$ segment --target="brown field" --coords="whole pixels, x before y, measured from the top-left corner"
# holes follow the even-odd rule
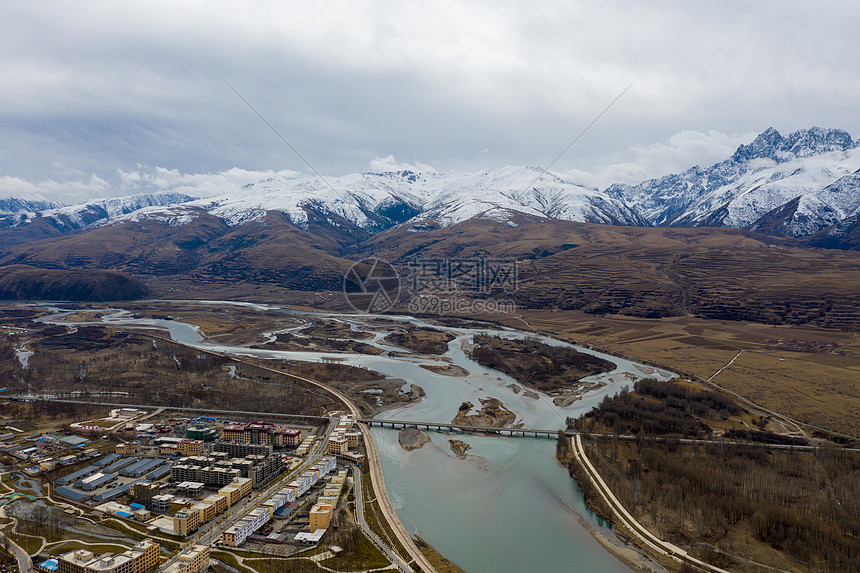
[[[405,392],[400,391],[405,382],[401,379],[386,378],[378,372],[362,367],[352,366],[345,363],[290,361],[281,360],[277,361],[254,359],[251,362],[291,374],[312,379],[325,384],[347,395],[365,415],[372,416],[383,410],[405,405],[420,398],[423,392],[415,386]]]
[[[579,396],[593,385],[579,382],[585,377],[614,370],[615,365],[609,361],[565,347],[550,346],[534,340],[511,340],[493,336],[482,335],[473,337],[473,344],[467,352],[469,357],[480,364],[503,372],[533,389],[542,391],[553,396]]]
[[[398,331],[392,333],[385,337],[384,340],[391,343],[418,353],[427,354],[444,354],[447,350],[449,342],[454,339],[453,335],[448,333],[432,329],[418,328],[410,326],[404,327],[401,325]]]
[[[60,319],[66,322],[94,322],[99,321],[107,313],[99,311],[93,311],[81,310],[83,311],[74,312]]]
[[[0,371],[10,392],[29,391],[36,393],[78,391],[82,392],[123,391],[129,393],[128,402],[182,407],[225,408],[293,413],[321,414],[334,409],[343,409],[340,401],[309,384],[261,369],[255,365],[187,347],[154,335],[93,326],[80,327],[68,333],[65,327],[45,325],[39,330],[28,333],[35,353],[30,358],[28,370],[22,369],[12,349],[14,339],[0,336]],[[362,369],[361,374],[364,378],[380,376]],[[231,375],[228,366],[235,366],[235,377]],[[345,372],[340,378],[350,378],[351,372]],[[115,396],[113,401],[123,401],[122,397]]]
[[[351,340],[342,340],[319,337],[310,337],[296,336],[289,333],[277,334],[276,340],[267,343],[251,345],[252,348],[286,351],[311,351],[374,354],[382,354],[384,351],[376,347],[362,342]]]
[[[858,496],[860,457],[857,451],[845,450],[832,443],[822,442],[818,451],[788,449],[764,444],[805,445],[806,439],[759,431],[751,423],[728,437],[733,441],[692,445],[679,443],[679,436],[712,438],[720,434],[717,427],[738,416],[749,418],[749,414],[731,398],[688,382],[662,382],[642,380],[630,391],[603,400],[600,405],[573,422],[580,429],[596,428],[603,434],[584,438],[587,456],[624,506],[649,530],[709,563],[733,571],[855,571],[860,563]],[[557,455],[583,487],[587,502],[603,515],[611,515],[585,475],[579,462],[570,455],[570,440],[565,436],[559,440]],[[635,434],[636,440],[617,440],[618,434]]]
[[[419,364],[420,367],[435,373],[448,376],[463,377],[468,375],[468,371],[457,365],[445,365],[423,364]]]
[[[775,326],[752,323],[710,320],[686,316],[655,319],[614,316],[599,317],[575,311],[523,310],[518,317],[502,315],[482,316],[518,328],[531,328],[670,368],[681,374],[688,373],[707,380],[742,350],[744,354],[714,378],[714,382],[763,406],[805,423],[860,437],[860,334],[809,327]],[[833,344],[827,352],[791,351],[774,344],[775,340],[816,342]],[[823,345],[800,345],[819,348]]]

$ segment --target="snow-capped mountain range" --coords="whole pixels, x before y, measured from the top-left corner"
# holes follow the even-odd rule
[[[538,168],[513,166],[470,173],[447,174],[408,171],[354,174],[323,180],[317,177],[273,177],[207,197],[184,188],[182,193],[166,190],[63,207],[12,198],[0,200],[0,215],[6,229],[47,221],[64,233],[127,221],[156,220],[173,227],[185,224],[204,211],[234,227],[262,219],[270,211],[282,212],[296,227],[307,228],[309,216],[326,218],[334,225],[350,224],[371,233],[409,222],[430,221],[444,227],[477,217],[515,224],[516,213],[542,218],[633,226],[719,226],[745,228],[761,232],[795,237],[809,235],[857,215],[860,210],[860,148],[847,132],[816,127],[783,136],[771,127],[748,145],[741,145],[730,158],[709,167],[700,167],[633,185],[615,184],[604,190],[584,186],[551,172],[544,173]]]
[[[706,168],[695,166],[682,173],[645,181],[637,185],[613,185],[607,191],[612,197],[630,204],[652,225],[693,227],[700,226],[755,228],[761,218],[796,200],[796,208],[781,214],[786,217],[784,234],[788,236],[807,235],[854,215],[860,207],[860,189],[857,172],[860,167],[860,148],[845,131],[816,128],[795,132],[784,137],[771,127],[749,144],[740,146],[730,158]]]

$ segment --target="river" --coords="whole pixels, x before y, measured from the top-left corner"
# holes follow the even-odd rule
[[[555,441],[537,438],[461,437],[471,446],[466,459],[458,459],[450,450],[446,435],[431,433],[432,443],[411,452],[404,451],[397,442],[397,430],[372,429],[379,450],[386,483],[394,505],[407,530],[418,535],[469,573],[572,572],[613,572],[630,570],[596,541],[583,521],[612,539],[612,528],[586,507],[579,488],[554,458]],[[577,346],[578,350],[600,356],[617,364],[614,371],[586,379],[605,383],[566,408],[557,408],[545,394],[536,399],[507,387],[516,381],[497,371],[483,367],[466,357],[461,344],[478,332],[520,339],[533,334],[511,329],[465,329],[431,325],[412,317],[376,317],[449,331],[457,337],[449,343],[445,358],[469,372],[466,376],[445,376],[421,368],[419,364],[443,364],[433,358],[410,356],[399,357],[319,352],[285,352],[216,344],[206,341],[196,326],[171,320],[139,319],[121,309],[102,317],[101,324],[166,329],[174,340],[204,349],[240,355],[316,361],[339,360],[352,365],[363,366],[423,387],[427,396],[420,402],[380,414],[385,418],[449,423],[456,414],[459,404],[467,400],[477,405],[480,398],[497,397],[527,427],[543,429],[564,428],[565,417],[583,414],[608,394],[613,394],[650,371],[646,366]],[[308,319],[321,318],[340,320],[361,329],[374,317],[298,311],[260,305],[261,311],[296,314]],[[57,313],[39,321],[79,324],[59,321],[65,313],[58,307],[52,307]],[[381,339],[386,331],[365,342],[391,350]],[[566,343],[541,335],[542,342],[560,345]],[[665,379],[672,374],[660,371],[650,375]],[[214,306],[231,302],[209,301]]]

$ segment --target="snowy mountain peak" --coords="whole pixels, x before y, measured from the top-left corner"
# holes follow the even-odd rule
[[[779,162],[787,161],[795,158],[812,156],[833,151],[845,151],[856,146],[850,134],[842,130],[816,127],[795,131],[784,137],[774,128],[770,127],[759,135],[751,144],[740,145],[732,157],[732,161],[739,163],[749,162],[754,159],[769,159]]]
[[[624,202],[652,225],[681,226],[726,226],[746,228],[779,230],[780,235],[797,236],[812,233],[833,223],[833,218],[853,211],[852,200],[838,199],[823,189],[860,168],[860,149],[846,131],[815,127],[782,135],[775,128],[769,128],[748,144],[741,145],[730,158],[706,168],[696,166],[684,172],[646,181],[636,185],[613,185],[606,191],[610,196]],[[860,198],[857,188],[847,196]],[[843,185],[852,186],[853,180],[847,179]]]
[[[814,127],[783,135],[771,127],[747,144],[740,145],[731,157],[708,167],[693,166],[685,171],[631,185],[615,184],[603,191],[581,185],[536,167],[515,165],[464,173],[444,173],[406,169],[352,174],[336,177],[274,175],[246,185],[221,186],[217,194],[163,192],[92,201],[80,205],[42,210],[38,217],[51,218],[50,224],[61,233],[103,225],[115,221],[157,220],[171,226],[185,225],[204,210],[234,227],[263,219],[269,211],[280,212],[296,226],[306,229],[326,224],[365,236],[403,223],[433,219],[437,225],[448,226],[476,217],[511,223],[523,217],[636,226],[731,226],[790,236],[809,235],[857,214],[860,209],[860,147],[846,131]],[[3,217],[6,228],[25,225],[33,214],[21,213]],[[9,204],[10,211],[28,206]]]

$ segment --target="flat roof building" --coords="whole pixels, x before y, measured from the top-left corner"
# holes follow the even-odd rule
[[[208,568],[210,563],[210,550],[208,546],[204,545],[195,545],[178,554],[176,561],[170,567],[165,570],[165,573],[198,573]]]
[[[61,555],[58,559],[59,573],[135,573],[133,558],[126,555],[118,555],[106,554],[98,557],[91,551],[81,549]]]
[[[201,482],[185,481],[177,484],[176,488],[179,493],[183,495],[188,495],[193,497],[197,497],[201,495],[205,484]]]
[[[294,538],[294,540],[300,543],[311,545],[315,545],[319,543],[326,531],[325,529],[320,529],[312,532],[301,532],[297,534]]]
[[[80,447],[90,442],[85,438],[77,436],[65,436],[58,439],[58,443],[64,446],[69,447]]]
[[[140,443],[136,441],[132,442],[126,442],[115,445],[115,453],[119,455],[128,455],[135,454],[140,452]]]
[[[174,495],[170,494],[162,494],[158,495],[151,496],[151,508],[156,511],[163,512],[167,512],[171,511],[172,503],[175,497]]]
[[[331,520],[334,507],[329,504],[320,502],[314,505],[309,512],[309,520],[310,518],[309,529],[311,532],[323,529],[328,529]]]
[[[174,534],[179,535],[186,536],[195,531],[201,526],[200,514],[198,511],[188,508],[176,513],[173,518],[174,528]]]
[[[215,506],[216,515],[225,512],[229,505],[227,496],[222,494],[214,494],[208,496],[202,500],[204,504],[205,503],[210,504]]]
[[[144,539],[138,543],[130,550],[122,554],[132,558],[135,573],[143,573],[155,569],[159,564],[159,556],[160,548],[159,544],[149,539]]]

